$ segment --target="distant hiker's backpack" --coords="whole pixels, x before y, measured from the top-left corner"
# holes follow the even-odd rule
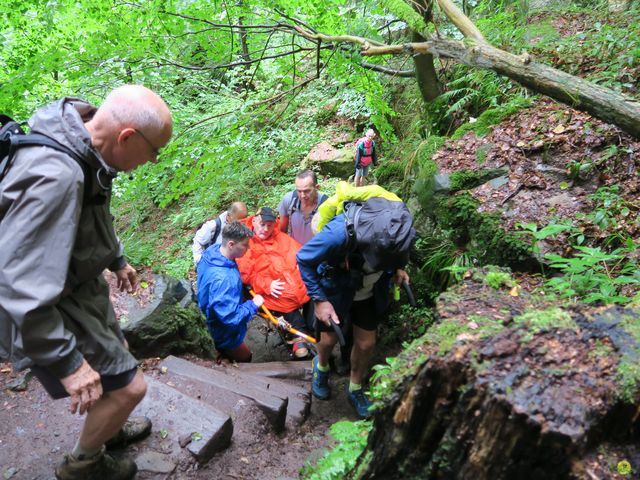
[[[298,194],[297,190],[293,190],[291,200],[287,213],[290,219],[292,215],[296,211],[301,209],[301,201]],[[320,193],[318,197],[318,204],[316,208],[312,213],[313,216],[317,210],[317,209],[328,197],[325,193]]]
[[[349,245],[349,252],[359,250],[366,261],[375,270],[393,270],[404,267],[408,263],[410,251],[416,236],[413,226],[413,219],[407,207],[403,202],[393,201],[378,197],[374,197],[362,202],[345,202],[344,206],[345,214],[345,224]]]
[[[372,154],[374,146],[373,140],[365,136],[359,140],[357,144],[357,148],[360,149],[360,167],[366,167],[372,163]]]
[[[41,133],[34,132],[26,134],[19,123],[7,116],[0,114],[0,183],[5,178],[8,172],[11,167],[16,153],[19,148],[29,146],[47,146],[68,155],[76,161],[82,169],[85,178],[84,189],[83,204],[87,204],[94,200],[91,197],[91,174],[88,166],[77,153],[54,139]]]

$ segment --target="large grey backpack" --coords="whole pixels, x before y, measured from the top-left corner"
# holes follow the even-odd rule
[[[362,202],[345,202],[344,206],[345,214],[345,223],[350,251],[359,250],[366,261],[373,269],[388,271],[403,267],[408,263],[410,251],[415,240],[416,234],[413,224],[413,218],[405,204],[398,201],[392,201],[379,197],[375,197]]]

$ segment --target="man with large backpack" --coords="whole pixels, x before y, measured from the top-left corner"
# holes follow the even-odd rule
[[[150,422],[142,417],[136,422],[127,422],[127,418],[146,393],[146,385],[137,361],[129,352],[109,299],[109,288],[101,273],[107,268],[116,271],[120,284],[133,289],[136,284],[135,270],[122,258],[122,247],[116,236],[109,207],[112,181],[119,171],[129,171],[149,161],[155,162],[161,148],[168,143],[172,132],[171,113],[162,99],[149,89],[136,85],[126,85],[111,92],[99,108],[75,98],[65,98],[37,111],[30,121],[31,133],[38,132],[40,136],[28,136],[26,144],[19,145],[25,138],[14,128],[5,132],[13,147],[8,158],[0,158],[2,178],[0,184],[0,357],[9,358],[17,370],[29,367],[53,398],[71,397],[69,412],[87,414],[79,439],[74,447],[54,471],[58,479],[131,479],[138,469],[132,459],[111,457],[105,450],[120,447],[150,432]]]
[[[231,204],[228,209],[217,217],[204,223],[197,231],[194,237],[192,245],[193,260],[196,268],[204,252],[209,246],[222,243],[222,238],[221,233],[224,226],[243,219],[247,217],[248,213],[245,202],[237,201]]]
[[[281,201],[278,207],[280,218],[280,230],[288,234],[298,242],[303,245],[314,235],[311,226],[311,221],[318,208],[326,199],[328,196],[318,191],[317,179],[316,173],[311,170],[303,170],[296,175],[295,182],[295,190],[286,194]]]
[[[371,163],[375,166],[377,165],[377,153],[374,139],[375,137],[375,131],[372,129],[368,129],[365,134],[365,136],[358,140],[356,144],[354,185],[357,187],[363,186],[365,179],[368,175]]]
[[[376,197],[362,202],[354,202],[344,208],[345,213],[336,216],[313,238],[302,247],[297,256],[300,272],[309,296],[314,303],[316,320],[321,322],[321,338],[317,345],[318,355],[314,358],[312,392],[317,398],[324,400],[330,397],[329,378],[329,358],[338,338],[337,332],[333,331],[340,323],[349,319],[353,328],[353,343],[348,398],[361,418],[368,417],[371,404],[364,394],[362,385],[376,342],[377,324],[388,303],[391,277],[397,285],[409,280],[407,273],[402,269],[408,261],[409,253],[415,237],[412,218],[404,203]]]

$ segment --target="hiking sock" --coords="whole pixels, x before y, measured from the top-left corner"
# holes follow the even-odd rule
[[[88,449],[81,447],[79,439],[75,445],[71,453],[74,458],[78,460],[87,460],[91,458],[100,453],[102,447],[95,449]]]
[[[349,383],[349,392],[351,392],[362,389],[362,385],[361,384],[357,384],[350,382]]]
[[[325,366],[321,365],[319,361],[317,363],[317,367],[320,372],[326,373],[330,372],[330,366],[328,365]]]

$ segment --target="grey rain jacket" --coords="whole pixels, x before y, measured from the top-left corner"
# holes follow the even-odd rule
[[[84,172],[77,162],[66,154],[44,146],[20,148],[6,177],[0,184],[0,357],[9,358],[18,370],[33,364],[46,367],[58,378],[63,378],[78,369],[84,357],[99,374],[114,375],[136,367],[137,361],[122,345],[122,335],[109,299],[109,288],[101,273],[106,267],[115,270],[123,267],[122,247],[115,234],[109,207],[112,180],[116,173],[92,146],[90,136],[84,125],[94,114],[95,108],[79,99],[65,98],[36,112],[29,122],[33,131],[46,134],[77,152],[90,167],[87,171],[92,173],[90,201],[83,206]]]

